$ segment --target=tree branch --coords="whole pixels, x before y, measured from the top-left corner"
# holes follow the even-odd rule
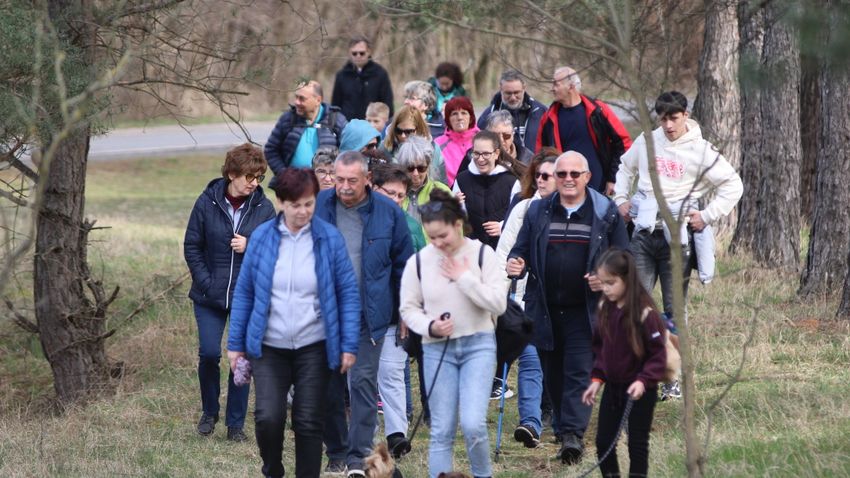
[[[38,334],[39,330],[38,326],[27,318],[18,312],[17,311],[14,306],[10,299],[4,298],[5,304],[12,315],[12,319],[15,324],[19,326],[26,331],[34,334]]]

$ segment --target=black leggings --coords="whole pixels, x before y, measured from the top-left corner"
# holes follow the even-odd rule
[[[642,397],[634,403],[628,421],[629,477],[646,477],[648,470],[649,444],[649,437],[655,405],[657,400],[657,386],[646,390]],[[599,410],[599,415],[596,440],[597,458],[601,458],[613,441],[619,427],[628,398],[626,391],[630,384],[605,384]],[[600,466],[603,477],[619,477],[620,475],[615,447]]]

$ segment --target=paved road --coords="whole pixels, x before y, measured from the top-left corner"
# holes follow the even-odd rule
[[[148,127],[115,129],[104,135],[95,137],[91,141],[89,159],[93,161],[172,155],[173,154],[212,153],[225,151],[236,145],[244,143],[247,139],[242,131],[235,125],[220,123],[181,127],[175,125]],[[253,142],[264,144],[276,122],[246,122],[244,125]]]

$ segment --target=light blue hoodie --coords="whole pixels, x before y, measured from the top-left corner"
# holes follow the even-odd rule
[[[349,151],[359,151],[367,145],[372,139],[377,138],[380,140],[380,132],[373,127],[368,121],[360,119],[353,119],[345,127],[342,132],[339,150],[340,152]]]

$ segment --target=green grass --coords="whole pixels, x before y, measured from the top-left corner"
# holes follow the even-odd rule
[[[221,157],[199,156],[90,164],[86,213],[104,228],[91,233],[90,261],[107,288],[121,285],[121,293],[110,309],[111,325],[119,330],[108,343],[109,356],[127,366],[115,395],[61,415],[53,414],[51,374],[37,340],[7,320],[0,324],[0,477],[54,476],[83,477],[116,476],[185,477],[258,475],[260,461],[254,440],[236,445],[226,442],[222,425],[211,439],[198,437],[193,429],[199,413],[196,371],[196,329],[185,283],[130,320],[126,318],[142,299],[159,293],[186,270],[182,257],[182,235],[193,203],[207,182],[218,175]],[[756,268],[747,258],[720,256],[719,277],[708,287],[692,281],[689,313],[696,353],[699,433],[704,440],[709,405],[717,398],[738,366],[750,329],[751,306],[760,306],[742,378],[711,414],[712,431],[706,464],[707,476],[850,477],[850,330],[847,323],[834,322],[835,298],[800,301],[796,297],[797,277]],[[557,450],[547,430],[541,448],[529,451],[513,441],[511,432],[517,423],[516,398],[507,401],[501,461],[494,464],[495,477],[536,478],[576,476],[592,463],[595,416],[588,434],[588,453],[580,467],[565,468],[553,458]],[[658,403],[652,433],[650,473],[655,476],[685,476],[681,401]],[[414,451],[399,464],[406,478],[427,475],[427,428],[423,427],[413,442]],[[27,307],[28,280],[25,266],[8,290],[22,307]],[[460,436],[455,452],[457,469],[469,471]],[[497,404],[490,407],[491,450],[495,444]],[[287,467],[292,471],[293,439],[288,433],[285,447]],[[622,470],[628,466],[625,443],[618,450]],[[252,437],[251,415],[245,431]]]

